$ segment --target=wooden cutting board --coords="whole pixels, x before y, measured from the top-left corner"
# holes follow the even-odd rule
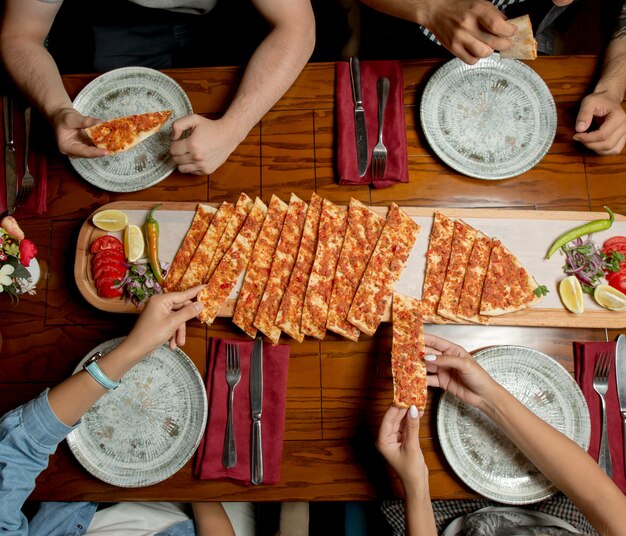
[[[554,238],[573,227],[595,219],[605,219],[608,215],[604,212],[542,211],[495,209],[473,209],[401,207],[422,227],[403,274],[396,285],[396,291],[420,298],[425,266],[425,257],[434,212],[439,211],[453,218],[460,218],[490,236],[497,238],[518,257],[523,266],[532,274],[540,285],[546,285],[550,291],[543,301],[526,310],[491,318],[489,325],[570,327],[626,329],[626,311],[610,311],[597,305],[591,296],[584,295],[585,312],[579,315],[571,313],[562,306],[557,291],[558,282],[565,277],[562,268],[565,258],[558,252],[549,260],[543,259]],[[141,309],[134,306],[130,301],[114,298],[109,299],[98,296],[93,283],[89,245],[99,236],[110,234],[122,239],[122,233],[108,233],[97,228],[91,222],[92,214],[82,225],[77,242],[74,273],[77,285],[84,298],[93,306],[106,312],[139,313]],[[154,214],[160,225],[160,256],[163,261],[171,262],[187,231],[198,204],[194,202],[165,202]],[[113,208],[127,212],[129,223],[141,226],[154,202],[118,201],[103,206],[95,212]],[[626,217],[617,214],[612,228],[593,235],[594,240],[600,247],[607,238],[617,235],[626,236]],[[232,315],[243,276],[220,311],[217,316],[228,317]],[[387,213],[388,207],[373,206],[373,210],[383,215]],[[388,322],[391,313],[388,309],[383,320]],[[218,203],[208,203],[218,207]]]

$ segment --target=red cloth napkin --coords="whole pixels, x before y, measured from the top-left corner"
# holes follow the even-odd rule
[[[408,160],[403,93],[404,89],[402,68],[399,61],[364,61],[360,63],[361,73],[362,98],[365,111],[369,150],[367,159],[371,162],[371,153],[377,142],[378,118],[377,91],[377,78],[386,77],[390,80],[390,90],[385,113],[383,132],[383,142],[388,150],[388,158],[383,180],[372,180],[370,166],[363,177],[358,177],[354,117],[354,103],[348,62],[341,62],[336,64],[336,97],[338,148],[338,171],[340,184],[372,184],[376,189],[390,186],[397,182],[408,182]]]
[[[615,353],[615,342],[574,342],[574,353],[575,377],[587,401],[590,413],[591,423],[591,433],[589,453],[594,459],[598,459],[602,419],[601,412],[601,401],[592,384],[597,354],[604,351]],[[624,474],[624,458],[622,424],[616,387],[615,374],[615,359],[611,359],[611,366],[608,379],[609,385],[606,397],[608,437],[613,469],[613,482],[626,494],[626,478]]]
[[[14,215],[18,221],[21,216],[26,215],[43,214],[47,209],[47,158],[33,147],[34,131],[36,123],[35,113],[33,109],[31,116],[31,131],[29,153],[29,169],[35,180],[35,186],[26,203],[16,209]],[[15,102],[14,107],[14,139],[16,151],[16,164],[18,175],[18,189],[24,172],[24,151],[25,147],[23,110]],[[0,151],[0,214],[7,210],[6,201],[5,173],[4,160],[4,137],[3,145]],[[0,116],[2,112],[2,102],[0,98]]]
[[[199,446],[195,461],[194,474],[198,479],[210,479],[227,478],[250,486],[251,456],[251,432],[252,420],[250,410],[249,375],[251,354],[254,342],[211,338],[210,343],[206,385],[209,404],[209,415],[205,434]],[[282,455],[285,415],[287,377],[289,357],[289,345],[275,345],[263,344],[263,391],[262,438],[264,469],[264,484],[273,484],[279,482]],[[233,422],[237,452],[237,463],[232,469],[226,469],[221,462],[227,415],[228,386],[225,377],[225,342],[237,344],[240,351],[241,379],[235,390],[233,412]]]

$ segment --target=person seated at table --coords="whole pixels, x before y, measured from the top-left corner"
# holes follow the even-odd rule
[[[221,503],[193,503],[195,526],[193,521],[172,503],[120,503],[96,512],[99,504],[82,502],[64,503],[60,502],[42,503],[40,509],[29,522],[21,509],[34,488],[36,478],[47,466],[49,456],[54,453],[58,445],[78,424],[81,418],[108,390],[87,371],[82,370],[54,387],[44,391],[40,396],[9,412],[0,419],[0,534],[56,536],[70,534],[110,534],[114,533],[153,534],[159,531],[172,536],[183,535],[236,535],[232,525],[238,526],[237,535],[254,535],[254,519],[250,511],[253,505],[249,503],[226,504],[228,515]],[[109,381],[120,382],[127,371],[168,340],[171,348],[185,344],[185,323],[199,314],[203,304],[194,300],[202,285],[183,292],[175,292],[152,297],[131,331],[121,344],[101,358],[97,364]],[[233,516],[233,525],[228,517]]]
[[[251,56],[235,95],[223,115],[215,121],[195,114],[180,118],[173,123],[173,140],[170,152],[180,172],[206,175],[220,167],[271,107],[278,101],[295,80],[311,55],[315,40],[315,22],[310,0],[250,0],[269,24],[270,30]],[[19,89],[43,114],[53,127],[60,152],[71,157],[102,157],[107,151],[96,148],[85,135],[83,129],[98,123],[98,118],[85,117],[73,109],[54,60],[45,48],[44,43],[63,0],[6,0],[0,31],[0,53],[7,71]],[[203,32],[202,25],[194,24],[193,19],[210,11],[218,0],[165,0],[150,2],[143,0],[125,0],[117,5],[142,4],[149,7],[133,6],[140,14],[132,24],[125,25],[124,13],[108,2],[100,6],[99,16],[109,19],[117,17],[115,25],[111,22],[94,28],[96,68],[104,70],[128,66],[146,66],[156,68],[176,67],[175,59],[187,53],[194,38],[193,32]],[[192,132],[189,136],[181,136],[186,131]]]
[[[392,16],[419,24],[428,38],[438,42],[460,59],[469,64],[474,64],[481,58],[489,56],[496,50],[505,50],[511,47],[515,27],[506,20],[511,8],[519,10],[513,16],[521,14],[523,10],[534,8],[541,11],[536,31],[539,52],[552,54],[553,26],[557,19],[575,0],[552,0],[553,5],[547,0],[541,0],[536,2],[513,0],[458,0],[452,2],[448,0],[360,0],[365,4],[374,9]],[[614,31],[606,49],[602,71],[593,91],[583,99],[575,124],[576,133],[572,138],[601,155],[612,155],[621,153],[626,143],[626,114],[621,105],[626,89],[626,1],[623,2]]]
[[[595,534],[594,529],[602,534],[623,534],[626,526],[626,498],[589,455],[575,443],[535,415],[493,379],[465,349],[439,337],[425,334],[428,385],[443,389],[486,414],[563,494],[523,509],[506,507],[486,500],[438,501],[431,503],[428,484],[428,469],[419,444],[420,417],[414,405],[409,410],[390,406],[383,418],[375,445],[399,476],[404,488],[404,504],[395,501],[383,503],[383,511],[398,534],[426,536],[449,527],[442,534],[446,536],[466,533],[473,527],[473,534],[551,534]]]

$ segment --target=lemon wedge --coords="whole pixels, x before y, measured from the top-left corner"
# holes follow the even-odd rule
[[[618,290],[608,285],[601,284],[596,287],[594,291],[594,298],[598,304],[608,309],[617,311],[626,310],[626,295]]]
[[[577,277],[572,275],[565,278],[559,283],[558,291],[562,301],[566,308],[571,312],[576,314],[580,314],[584,312],[583,294],[581,285]]]
[[[100,229],[108,231],[122,231],[128,225],[128,219],[126,214],[120,210],[110,209],[96,213],[92,219],[94,225]]]
[[[145,243],[142,231],[138,226],[132,224],[127,226],[124,235],[124,249],[126,258],[130,262],[134,262],[143,257],[145,247]]]

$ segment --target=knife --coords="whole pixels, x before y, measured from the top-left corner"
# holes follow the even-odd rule
[[[626,460],[626,337],[621,333],[617,339],[615,357],[615,364],[616,384],[622,421],[622,425],[624,456],[624,460]],[[626,463],[623,471],[626,473]]]
[[[350,69],[353,94],[355,105],[354,111],[355,121],[355,129],[357,156],[358,172],[359,177],[364,176],[367,170],[368,162],[368,143],[364,109],[362,99],[360,69],[360,64],[357,57],[353,56],[350,59]]]
[[[252,422],[251,476],[252,484],[261,484],[263,481],[263,466],[262,445],[261,422],[263,399],[263,336],[258,336],[255,340],[251,356],[250,375],[250,394]]]
[[[3,100],[4,143],[5,171],[6,207],[8,214],[12,214],[15,209],[17,194],[17,180],[16,157],[14,141],[13,122],[13,100],[9,95],[4,95]]]

